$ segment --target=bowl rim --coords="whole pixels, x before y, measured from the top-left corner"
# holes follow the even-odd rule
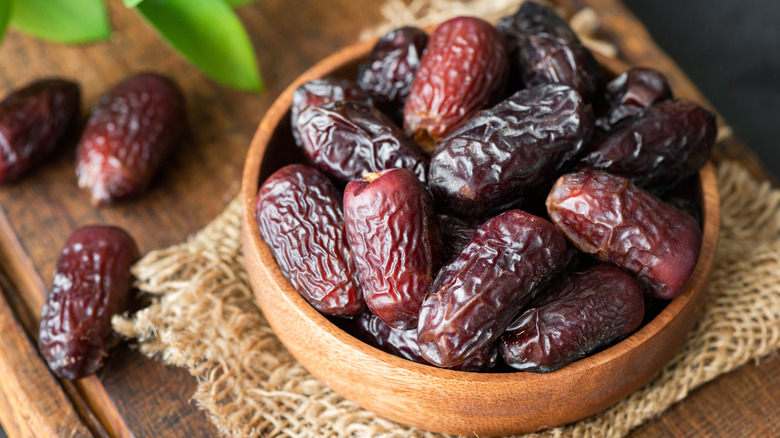
[[[699,258],[683,292],[668,303],[662,311],[640,329],[621,341],[605,349],[575,361],[551,373],[541,374],[527,372],[481,373],[450,370],[413,362],[390,354],[364,343],[341,329],[312,307],[284,278],[276,264],[259,266],[283,296],[309,324],[315,324],[325,331],[331,339],[339,344],[336,348],[348,349],[371,362],[376,361],[402,374],[424,375],[431,379],[466,381],[476,384],[531,384],[556,377],[567,379],[575,379],[614,361],[661,336],[673,320],[685,310],[693,311],[698,318],[714,262],[720,227],[720,206],[716,176],[712,162],[708,162],[699,172],[699,186],[701,190],[703,226],[701,248]],[[375,38],[348,46],[321,60],[298,77],[275,100],[260,123],[248,151],[242,178],[241,197],[243,202],[241,215],[245,257],[251,252],[256,256],[273,259],[255,223],[255,209],[260,182],[259,177],[264,155],[276,129],[291,109],[293,91],[303,83],[326,76],[365,57],[376,42]],[[602,66],[616,75],[630,66],[620,61],[597,56]],[[667,363],[672,354],[678,350],[685,337],[683,336],[663,363]],[[641,385],[637,385],[616,400],[622,399]],[[323,379],[316,370],[309,370],[313,374]],[[648,375],[641,383],[646,382],[653,375]],[[692,305],[697,307],[692,310],[686,308]],[[259,292],[252,287],[256,297]],[[295,356],[304,365],[302,358]]]

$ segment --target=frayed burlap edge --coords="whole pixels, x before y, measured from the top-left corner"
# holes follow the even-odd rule
[[[115,317],[114,328],[126,337],[135,338],[142,353],[188,370],[199,382],[193,399],[224,435],[236,436],[298,437],[303,436],[339,437],[343,436],[416,437],[441,436],[389,422],[340,397],[306,371],[281,345],[256,305],[248,283],[240,248],[240,204],[237,199],[212,223],[185,243],[147,254],[134,268],[139,288],[153,297],[153,304],[130,317]],[[575,424],[542,432],[530,436],[592,436],[619,437],[669,408],[697,387],[748,362],[757,360],[780,348],[780,222],[780,191],[756,180],[736,162],[722,162],[717,171],[722,207],[722,230],[709,294],[701,317],[680,350],[654,379],[614,407]]]

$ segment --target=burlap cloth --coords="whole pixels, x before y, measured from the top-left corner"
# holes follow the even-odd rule
[[[346,436],[427,437],[435,434],[402,426],[382,418],[339,396],[305,370],[281,345],[256,305],[248,283],[240,241],[240,203],[236,199],[211,224],[182,244],[149,253],[133,267],[139,289],[152,296],[153,304],[131,316],[114,318],[115,330],[127,337],[136,339],[141,352],[168,364],[186,368],[199,384],[192,398],[223,434],[234,436],[311,436],[334,437]],[[612,408],[571,425],[545,431],[529,436],[594,436],[619,437],[686,397],[695,388],[748,362],[759,360],[780,347],[780,191],[754,179],[739,163],[725,161],[718,166],[717,173],[722,206],[721,233],[709,294],[701,317],[680,350],[650,382]],[[416,15],[400,18],[408,21],[426,14],[417,10]],[[396,8],[400,2],[390,1],[386,4]],[[391,17],[402,14],[390,10]]]

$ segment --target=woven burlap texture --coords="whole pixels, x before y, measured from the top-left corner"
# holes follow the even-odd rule
[[[134,267],[139,289],[153,296],[153,304],[128,318],[114,318],[114,328],[125,336],[136,339],[141,351],[168,364],[186,368],[197,379],[198,389],[191,399],[203,409],[222,433],[232,436],[298,437],[303,436],[339,437],[343,436],[420,437],[440,436],[387,421],[339,396],[305,370],[281,345],[253,300],[240,247],[240,202],[236,200],[213,222],[185,243],[149,253]],[[529,436],[594,436],[619,437],[686,397],[695,388],[746,363],[755,361],[780,348],[780,190],[758,181],[736,162],[722,162],[717,170],[722,206],[722,228],[710,289],[701,318],[681,348],[657,376],[626,399],[606,411],[571,425],[546,431]]]

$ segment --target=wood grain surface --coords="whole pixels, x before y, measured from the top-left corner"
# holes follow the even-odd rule
[[[296,0],[264,0],[238,9],[257,51],[267,90],[260,94],[233,91],[217,85],[167,47],[141,19],[116,1],[108,2],[114,33],[109,41],[82,46],[67,46],[39,41],[10,29],[0,49],[0,95],[40,77],[61,76],[76,80],[82,87],[83,106],[82,121],[101,94],[134,71],[153,70],[169,75],[180,84],[188,101],[190,129],[183,143],[144,197],[112,207],[93,209],[87,194],[77,189],[74,167],[75,137],[56,156],[19,183],[0,188],[0,313],[2,340],[0,358],[0,422],[8,436],[214,436],[217,431],[189,399],[195,388],[195,380],[182,370],[163,366],[127,347],[119,348],[99,375],[74,383],[59,381],[46,371],[35,350],[39,314],[61,246],[74,228],[89,223],[119,224],[134,236],[143,252],[177,243],[204,226],[238,193],[244,158],[256,126],[275,97],[301,72],[332,52],[355,41],[361,29],[381,21],[378,2],[369,0],[335,0],[327,2]],[[779,436],[780,359],[768,359],[757,365],[746,366],[707,385],[657,419],[636,430],[634,436]],[[593,6],[603,18],[605,35],[618,43],[625,60],[655,67],[669,74],[674,91],[701,101],[692,83],[650,40],[642,25],[616,0],[564,0],[570,7]],[[756,175],[767,177],[748,149],[733,140],[718,153],[745,162]]]

